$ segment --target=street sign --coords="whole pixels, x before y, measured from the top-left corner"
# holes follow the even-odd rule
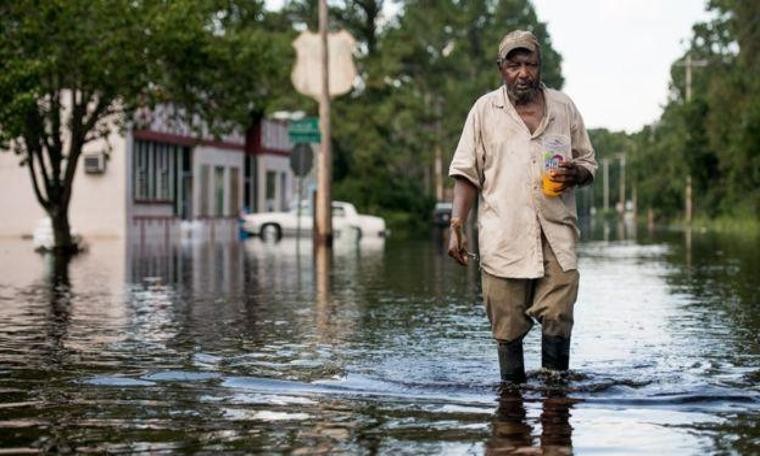
[[[321,140],[318,117],[307,117],[299,120],[291,121],[288,126],[288,135],[292,143],[319,143]]]
[[[322,47],[322,40],[319,34],[305,30],[293,43],[297,58],[291,74],[291,81],[298,92],[311,97],[318,101],[322,98],[323,76]],[[329,96],[332,97],[348,93],[353,87],[358,72],[352,59],[356,48],[356,41],[348,31],[343,30],[329,33],[327,38],[328,46],[328,74]]]
[[[290,165],[291,169],[297,177],[302,177],[306,175],[311,171],[313,164],[313,152],[310,144],[306,143],[297,143],[290,155]]]

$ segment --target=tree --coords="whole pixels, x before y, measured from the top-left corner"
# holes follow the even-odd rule
[[[268,30],[274,19],[263,12],[263,1],[180,0],[167,3],[159,0],[15,0],[0,4],[0,147],[13,149],[27,166],[37,200],[51,218],[56,251],[70,253],[78,250],[70,234],[68,211],[74,188],[74,178],[84,146],[90,142],[105,137],[115,128],[129,128],[137,108],[172,102],[186,118],[199,117],[211,131],[217,133],[250,123],[251,118],[262,114],[284,85],[292,52],[289,45],[290,30]]]
[[[714,21],[694,27],[697,37],[706,36],[700,44],[702,48],[709,46],[719,59],[714,72],[709,79],[706,97],[709,108],[704,123],[709,146],[715,153],[718,163],[717,167],[721,180],[716,187],[720,188],[719,212],[727,215],[757,220],[760,216],[760,81],[756,76],[760,70],[760,30],[758,19],[760,15],[760,3],[740,0],[712,0],[709,7],[719,15]]]
[[[424,232],[428,226],[435,198],[432,189],[435,151],[441,155],[445,167],[455,147],[466,115],[476,98],[501,84],[495,63],[498,44],[503,35],[515,28],[526,28],[534,31],[543,44],[543,76],[549,85],[561,89],[560,55],[552,49],[545,24],[539,22],[529,0],[498,0],[461,2],[452,0],[407,0],[395,18],[382,18],[383,0],[348,0],[332,7],[333,26],[349,29],[359,43],[358,66],[361,82],[351,94],[336,99],[333,104],[334,195],[338,198],[348,198],[362,210],[384,215],[395,232]],[[313,0],[290,1],[285,9],[301,24],[310,24],[314,15]]]
[[[683,191],[686,176],[692,176],[695,213],[707,218],[728,216],[756,220],[760,212],[760,106],[760,82],[755,75],[760,71],[760,30],[756,19],[760,13],[760,7],[757,3],[738,0],[712,0],[708,7],[715,15],[712,20],[694,25],[689,49],[671,68],[671,96],[659,120],[635,135],[636,155],[633,165],[634,175],[640,185],[639,200],[664,214],[679,214],[683,206]],[[687,101],[683,62],[687,54],[693,59],[705,61],[707,66],[696,68],[692,73],[692,97]]]
[[[594,148],[599,168],[592,186],[580,188],[580,194],[577,198],[580,213],[587,213],[591,206],[598,208],[604,208],[604,187],[603,164],[606,159],[609,164],[608,174],[609,206],[614,209],[617,202],[621,200],[620,189],[620,181],[621,177],[620,164],[621,157],[625,157],[626,162],[625,166],[629,168],[626,172],[630,174],[632,166],[628,166],[635,163],[634,142],[629,135],[624,132],[613,132],[606,129],[592,129],[588,132]],[[625,199],[628,200],[632,190],[630,186],[626,189]],[[630,175],[626,178],[630,181]]]

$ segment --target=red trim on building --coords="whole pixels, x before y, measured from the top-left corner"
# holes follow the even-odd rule
[[[290,156],[291,150],[281,149],[265,148],[262,143],[262,123],[264,118],[254,123],[246,132],[244,143],[216,140],[207,140],[185,135],[147,130],[134,130],[132,133],[134,138],[140,140],[161,142],[174,144],[191,147],[199,145],[239,151],[249,154],[256,155],[263,155]]]
[[[287,150],[275,149],[265,148],[261,147],[260,150],[259,154],[262,155],[273,155],[289,157],[291,153],[291,151]]]
[[[138,222],[153,221],[179,221],[181,220],[178,216],[160,215],[136,215],[132,217],[133,221],[133,224],[137,224]]]
[[[246,145],[242,143],[238,143],[218,140],[206,140],[178,134],[152,131],[148,130],[133,130],[133,137],[140,140],[153,141],[176,144],[186,146],[194,146],[199,145],[246,152]]]
[[[138,205],[174,205],[174,201],[172,200],[161,200],[139,199],[134,199],[133,202]]]
[[[263,126],[264,121],[286,125],[287,121],[271,120],[267,120],[263,118],[260,118],[246,131],[246,145],[245,147],[246,153],[256,155],[266,155],[289,156],[291,151],[286,149],[276,149],[263,147]]]
[[[246,133],[246,143],[245,148],[247,154],[257,155],[261,153],[261,119],[260,119],[254,123],[254,125],[249,128]]]

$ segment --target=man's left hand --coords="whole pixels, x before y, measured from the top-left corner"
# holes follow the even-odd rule
[[[551,178],[554,182],[562,183],[561,191],[574,186],[583,184],[587,182],[590,176],[590,172],[583,167],[572,162],[566,161],[559,164],[558,170],[552,173]]]

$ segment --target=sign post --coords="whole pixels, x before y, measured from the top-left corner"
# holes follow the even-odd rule
[[[291,80],[297,91],[313,98],[319,102],[319,126],[321,147],[317,163],[317,189],[315,209],[315,228],[314,232],[315,244],[330,246],[332,242],[331,189],[332,172],[330,142],[331,131],[330,120],[330,98],[350,91],[357,74],[353,59],[356,43],[355,39],[345,30],[328,34],[328,12],[326,0],[319,0],[319,34],[305,31],[293,42],[297,55],[297,60],[291,75]]]
[[[310,144],[301,142],[296,144],[290,155],[290,166],[297,178],[297,222],[296,239],[297,245],[300,241],[301,215],[302,187],[302,178],[311,171],[313,164],[313,152]]]
[[[321,46],[322,73],[321,90],[319,104],[320,127],[322,135],[320,153],[318,164],[318,182],[316,216],[316,226],[314,232],[315,242],[320,245],[331,246],[333,241],[331,203],[331,191],[332,169],[331,147],[330,140],[331,136],[330,113],[328,33],[328,10],[326,0],[319,0],[319,26]]]

